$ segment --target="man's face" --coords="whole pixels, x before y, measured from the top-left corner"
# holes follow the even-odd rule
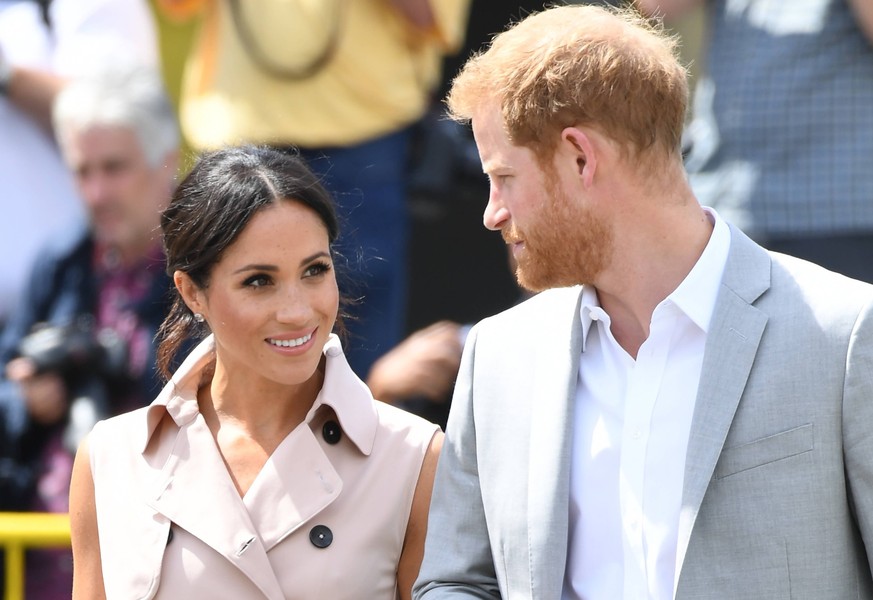
[[[67,162],[74,175],[80,196],[84,202],[95,237],[100,242],[116,248],[125,253],[137,253],[150,246],[156,235],[160,213],[165,207],[169,197],[172,175],[166,171],[172,167],[152,167],[147,160],[136,134],[130,129],[119,126],[98,126],[75,132],[68,136],[65,151]]]
[[[532,291],[578,284],[593,284],[608,262],[612,249],[612,233],[607,223],[586,202],[585,198],[567,193],[567,189],[579,190],[571,179],[578,174],[574,169],[560,169],[568,163],[557,152],[551,168],[544,170],[531,149],[512,144],[505,131],[499,110],[479,112],[479,118],[473,118],[473,130],[483,167],[490,180],[490,194],[483,221],[487,228],[500,231],[517,265],[516,274],[519,284]]]

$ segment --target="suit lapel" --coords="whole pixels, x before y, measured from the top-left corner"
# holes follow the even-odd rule
[[[528,505],[528,538],[530,557],[532,598],[559,598],[562,590],[567,548],[569,484],[572,441],[573,409],[582,344],[579,311],[581,288],[556,291],[556,301],[547,307],[550,311],[542,328],[537,330],[543,336],[532,344],[536,353],[534,366],[533,404],[530,431]]]
[[[770,287],[770,259],[768,254],[732,226],[730,252],[709,329],[688,445],[678,534],[676,575],[674,584],[678,584],[681,568],[700,507],[710,482],[752,367],[768,317],[751,304]]]
[[[258,532],[251,520],[225,466],[211,433],[202,417],[198,416],[179,428],[170,456],[152,492],[149,506],[211,547],[247,576],[270,599],[283,600],[283,595]]]

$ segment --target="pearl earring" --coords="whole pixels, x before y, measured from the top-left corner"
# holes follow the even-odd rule
[[[205,321],[204,316],[200,313],[194,313],[193,317],[196,322],[198,323],[202,323]]]

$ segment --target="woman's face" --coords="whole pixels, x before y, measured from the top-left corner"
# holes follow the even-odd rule
[[[208,288],[194,292],[199,305],[190,307],[205,317],[214,335],[218,360],[230,379],[244,381],[252,377],[287,385],[302,384],[313,375],[320,361],[324,344],[333,327],[338,312],[338,291],[330,253],[327,229],[314,211],[299,202],[283,200],[263,209],[253,217],[234,243],[227,248],[211,273]]]

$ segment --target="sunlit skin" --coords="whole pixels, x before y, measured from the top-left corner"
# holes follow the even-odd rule
[[[484,109],[473,118],[473,129],[483,168],[490,181],[490,194],[483,218],[486,228],[500,231],[511,251],[519,283],[528,290],[539,291],[549,288],[593,282],[606,266],[612,249],[612,233],[605,221],[585,203],[584,197],[573,196],[566,190],[573,189],[570,182],[565,181],[566,173],[555,167],[547,174],[532,150],[512,143],[507,134],[499,111]]]
[[[484,106],[473,115],[472,124],[483,167],[493,185],[483,219],[488,228],[501,231],[511,244],[521,284],[533,290],[579,283],[594,285],[600,305],[611,316],[611,333],[632,358],[647,337],[653,309],[679,285],[702,254],[712,230],[712,224],[690,189],[679,154],[648,154],[660,176],[655,179],[650,170],[640,170],[639,162],[622,151],[622,147],[594,127],[578,125],[564,128],[556,138],[551,169],[542,170],[532,151],[512,144],[505,131],[498,107]]]
[[[333,327],[338,311],[338,291],[331,258],[327,230],[314,211],[297,202],[282,200],[258,212],[213,268],[208,286],[204,289],[198,289],[184,273],[175,273],[176,283],[191,310],[204,316],[214,335],[216,350],[215,372],[210,385],[201,390],[200,409],[213,430],[226,457],[238,456],[242,471],[229,465],[241,492],[245,491],[266,458],[291,429],[302,421],[321,387],[323,372],[319,369],[323,347]],[[257,439],[260,459],[251,461],[249,439]],[[276,345],[293,341],[300,344],[292,347]]]
[[[87,211],[95,239],[119,251],[123,260],[135,260],[144,254],[156,241],[156,233],[159,229],[159,214],[166,206],[176,169],[174,153],[158,166],[151,166],[142,150],[140,142],[134,131],[126,127],[96,126],[64,136],[64,154],[69,167],[74,176],[78,191]]]
[[[510,225],[523,226],[530,220],[535,219],[546,204],[545,187],[545,178],[531,150],[511,143],[505,130],[498,110],[482,108],[472,120],[472,127],[483,170],[490,182],[489,198],[483,217],[484,225],[491,230],[501,230]],[[510,240],[512,254],[516,257],[524,250],[523,240]]]

